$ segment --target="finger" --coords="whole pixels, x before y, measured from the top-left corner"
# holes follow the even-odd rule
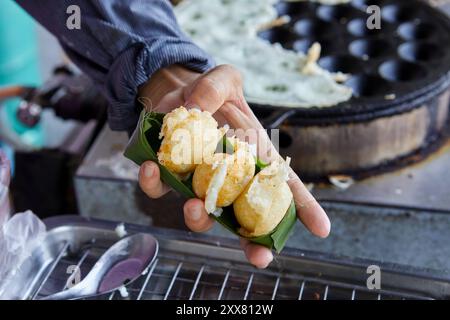
[[[189,199],[185,204],[183,209],[184,213],[185,223],[188,228],[195,232],[203,232],[207,231],[212,228],[214,221],[207,213],[204,207],[204,202],[199,199]]]
[[[300,219],[311,232],[316,235],[324,238],[328,236],[330,231],[331,225],[330,221],[324,210],[307,189],[295,173],[292,170],[291,178],[289,182],[290,187],[293,192],[298,214]],[[246,130],[259,128],[252,116],[245,113],[231,103],[227,103],[219,110],[233,127]],[[280,156],[267,135],[265,131],[260,130],[256,130],[256,141],[249,141],[252,143],[256,143],[258,147],[257,152],[260,159],[269,163]],[[248,138],[249,134],[247,131],[246,135]]]
[[[169,112],[175,108],[181,106],[185,103],[183,96],[183,88],[178,88],[180,89],[175,90],[164,96],[157,106],[149,110],[152,110],[165,113]],[[216,112],[214,115],[214,117],[217,121],[221,127],[229,123],[220,113]]]
[[[246,100],[241,100],[240,104],[245,106],[240,108],[235,102],[225,102],[223,106],[221,107],[219,111],[227,120],[230,125],[235,128],[250,129],[263,129],[263,127],[259,121],[245,101]]]
[[[185,102],[186,107],[198,107],[203,110],[208,111],[213,114],[227,101],[234,101],[238,99],[238,94],[239,90],[236,88],[241,88],[242,82],[240,75],[232,66],[223,65],[215,68],[204,75],[197,80],[190,86],[186,87],[184,96],[186,103]]]
[[[290,187],[293,192],[299,218],[312,233],[320,237],[326,237],[329,235],[331,224],[325,212],[301,181],[296,174],[292,171],[291,178],[289,182]],[[242,128],[247,131],[246,136],[249,136],[248,129],[257,128],[257,126],[252,118],[247,116],[238,108],[231,103],[226,103],[221,109],[221,111],[233,127]],[[256,130],[256,142],[258,147],[258,156],[262,161],[270,162],[279,157],[279,155],[267,135],[265,131]],[[255,143],[255,141],[250,141],[251,143]]]
[[[241,246],[245,253],[246,257],[251,264],[260,269],[266,268],[273,260],[273,254],[269,249],[259,245],[252,243],[245,239],[241,238],[240,241]]]
[[[160,180],[160,172],[158,166],[154,162],[148,161],[144,163],[140,166],[139,177],[139,184],[141,188],[149,197],[154,199],[162,196],[168,192],[171,189]]]
[[[183,105],[184,101],[183,96],[183,88],[179,88],[165,95],[160,101],[156,107],[155,105],[154,111],[165,113],[167,113],[173,110],[173,109]]]
[[[222,114],[228,121],[231,127],[236,128],[231,132],[238,138],[251,144],[255,144],[257,147],[256,151],[259,159],[267,163],[270,163],[280,157],[278,152],[268,135],[266,130],[265,130],[250,109],[250,114],[246,113],[232,103],[227,102],[222,106],[218,113]]]
[[[324,210],[309,191],[307,189],[298,176],[292,171],[288,183],[294,196],[298,217],[309,231],[315,235],[320,237],[325,238],[329,235],[331,226],[330,220]]]

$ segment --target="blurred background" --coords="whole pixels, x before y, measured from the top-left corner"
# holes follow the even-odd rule
[[[90,80],[80,74],[76,67],[68,61],[57,41],[53,36],[38,24],[13,1],[7,0],[0,3],[0,82],[0,147],[10,160],[12,172],[11,192],[12,202],[16,211],[32,209],[42,217],[63,212],[70,213],[78,213],[73,191],[72,177],[99,128],[105,123],[105,102],[92,87]]]

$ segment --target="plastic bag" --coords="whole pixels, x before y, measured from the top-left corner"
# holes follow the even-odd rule
[[[3,226],[0,226],[0,298],[4,290],[9,279],[16,274],[23,262],[30,257],[34,249],[42,243],[46,234],[46,228],[43,222],[35,215],[30,211],[25,211],[27,212],[14,214]]]
[[[0,227],[6,222],[9,216],[10,212],[9,197],[8,195],[10,179],[10,165],[9,161],[4,153],[0,149]]]

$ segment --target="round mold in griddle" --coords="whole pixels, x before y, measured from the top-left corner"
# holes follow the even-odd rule
[[[418,21],[420,20],[420,9],[415,5],[414,1],[397,1],[397,3],[392,3],[388,5],[382,7],[381,14],[382,12],[382,18],[386,21],[393,23],[398,23],[415,20]]]
[[[398,47],[398,53],[401,58],[408,61],[415,62],[424,62],[435,61],[441,59],[445,54],[442,49],[438,44],[430,42],[406,42]]]
[[[281,26],[277,27],[262,31],[259,34],[260,37],[270,42],[271,43],[278,43],[284,47],[286,49],[293,49],[293,44],[295,40],[296,42],[296,37],[294,33],[289,29],[284,26]]]
[[[367,25],[367,18],[355,18],[357,19],[350,20],[348,24],[347,25],[347,30],[350,36],[362,38],[367,37],[373,37],[380,36],[386,33],[386,32],[390,32],[389,27],[388,25],[385,25],[378,29],[379,28],[368,28]]]
[[[294,33],[302,37],[318,36],[325,35],[329,35],[334,33],[333,24],[329,22],[322,20],[318,19],[304,18],[306,19],[301,19],[295,22],[293,26]]]
[[[307,1],[290,2],[280,1],[275,6],[279,16],[289,16],[294,19],[304,15],[310,15],[310,13],[315,11],[318,5],[315,3]]]
[[[381,7],[387,3],[389,1],[385,0],[353,0],[351,3],[352,6],[361,10],[366,11],[369,6],[373,6],[374,5],[380,7]]]
[[[360,11],[350,6],[325,5],[320,5],[317,9],[316,13],[318,17],[325,21],[332,22],[337,22],[341,24],[347,24],[350,18],[357,17],[361,15]]]
[[[322,44],[322,54],[318,64],[329,71],[348,73],[349,77],[344,84],[354,89],[354,95],[350,100],[331,107],[319,108],[290,108],[274,105],[249,102],[257,115],[268,127],[281,124],[284,135],[289,135],[292,140],[285,149],[286,153],[308,160],[294,168],[304,172],[306,176],[324,175],[330,173],[356,172],[350,160],[340,159],[343,170],[327,166],[328,159],[320,157],[320,153],[327,149],[331,156],[337,158],[341,155],[332,149],[338,146],[344,150],[343,154],[353,155],[352,161],[360,162],[360,167],[368,170],[378,165],[359,153],[346,150],[349,144],[360,144],[349,138],[351,133],[363,137],[367,129],[382,121],[385,133],[393,137],[376,137],[383,129],[371,134],[379,140],[391,140],[399,145],[410,145],[411,152],[421,146],[411,143],[419,134],[408,132],[409,127],[405,125],[404,133],[397,132],[408,120],[412,127],[419,128],[424,125],[429,125],[422,135],[424,145],[433,140],[442,130],[442,124],[447,117],[450,80],[450,19],[444,14],[420,0],[354,0],[347,4],[332,6],[309,2],[280,2],[276,6],[280,16],[287,15],[291,18],[287,25],[263,32],[261,36],[273,43],[280,43],[287,49],[305,53],[314,42]],[[365,10],[372,5],[378,6],[381,11],[381,29],[371,29],[366,26],[369,15]],[[373,150],[382,150],[375,140],[358,147],[363,148],[372,147],[365,152],[370,155]],[[379,161],[378,166],[390,163],[394,157],[387,156]],[[331,130],[328,134],[316,132],[316,128]],[[340,136],[347,142],[331,139],[330,136]],[[402,157],[409,152],[405,149],[396,156]],[[398,126],[390,128],[388,124],[396,122]],[[331,132],[333,128],[339,127],[341,131]]]
[[[297,52],[307,53],[308,51],[315,42],[320,43],[322,47],[321,54],[324,55],[328,55],[333,54],[336,50],[336,43],[329,39],[317,37],[307,37],[299,39],[298,39],[292,42],[292,49]]]
[[[383,63],[379,68],[379,73],[383,78],[392,82],[408,82],[413,81],[427,77],[427,72],[425,68],[418,64],[401,60],[390,60]]]
[[[353,74],[359,72],[362,68],[363,61],[350,55],[333,55],[331,56],[326,56],[319,59],[318,63],[322,68],[331,72],[342,72],[348,74]]]
[[[371,58],[379,58],[390,54],[390,50],[392,46],[390,42],[384,39],[357,39],[350,43],[349,48],[349,52],[353,55],[363,60],[367,60]]]
[[[361,74],[352,75],[345,83],[345,84],[353,89],[355,96],[360,97],[369,97],[384,94],[392,91],[392,87],[390,83],[384,79],[378,76],[374,75]]]
[[[432,24],[428,23],[421,22],[415,21],[408,21],[410,22],[405,22],[400,25],[397,30],[398,35],[405,40],[422,40],[427,39],[432,37],[437,30]]]

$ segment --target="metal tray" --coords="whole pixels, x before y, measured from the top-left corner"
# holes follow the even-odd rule
[[[159,229],[126,224],[127,233],[144,232],[152,233],[160,242],[160,251],[156,260],[142,277],[127,286],[128,299],[235,299],[239,300],[254,299],[313,299],[317,300],[344,299],[450,299],[450,279],[440,279],[432,276],[428,273],[394,265],[384,265],[369,261],[343,259],[310,252],[288,249],[275,259],[270,268],[263,270],[256,269],[248,264],[236,241],[232,240],[165,229]],[[4,299],[37,299],[64,289],[69,278],[68,267],[75,265],[81,268],[81,277],[87,273],[101,254],[119,238],[114,230],[118,223],[83,218],[75,216],[49,218],[46,222],[49,232],[44,242],[21,267],[10,283]],[[381,267],[381,290],[369,290],[366,285],[368,276],[367,267],[374,264]],[[96,297],[96,299],[124,299],[118,291],[111,294]]]

